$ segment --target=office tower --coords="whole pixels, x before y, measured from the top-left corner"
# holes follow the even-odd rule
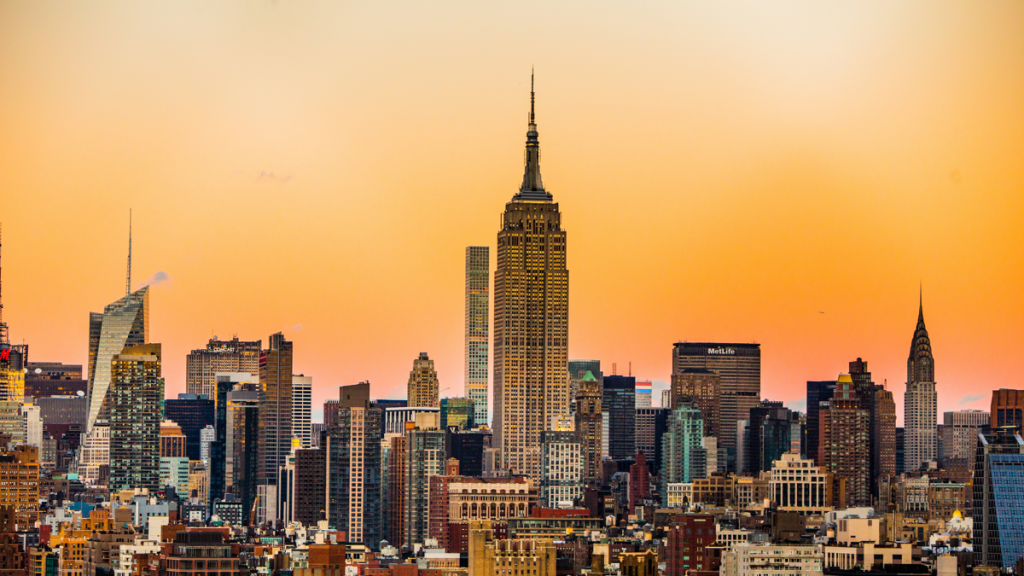
[[[565,505],[572,506],[582,498],[582,475],[583,469],[581,444],[577,435],[571,430],[547,431],[541,432],[542,456],[540,491],[540,506],[553,508]]]
[[[87,405],[86,396],[49,396],[35,399],[35,403],[40,409],[40,415],[44,425],[55,425],[73,424],[84,425]]]
[[[383,507],[383,515],[387,518],[382,520],[387,528],[386,536],[388,541],[399,548],[405,541],[405,492],[406,470],[408,462],[408,438],[404,434],[386,434],[386,439],[390,444],[387,456],[387,494],[386,499],[387,505]]]
[[[25,435],[24,422],[21,413],[21,403],[16,401],[0,400],[0,435],[9,436],[9,441],[18,444],[25,442]]]
[[[533,107],[533,93],[531,80],[531,107],[527,137],[524,177],[519,191],[506,206],[497,240],[497,261],[494,286],[494,417],[495,443],[500,452],[503,468],[538,479],[540,475],[540,433],[549,425],[551,416],[569,413],[568,330],[569,275],[566,266],[566,234],[562,229],[558,205],[544,188],[541,178],[539,142]]]
[[[161,344],[144,344],[125,348],[121,353],[113,357],[108,397],[110,432],[110,487],[112,491],[145,488],[153,492],[160,488],[160,404],[164,397],[164,382],[161,376]]]
[[[210,483],[209,490],[211,502],[225,499],[226,492],[229,481],[227,475],[227,451],[229,442],[228,415],[228,395],[237,387],[248,386],[254,388],[258,385],[258,377],[246,372],[237,372],[233,373],[215,373],[214,397],[215,411],[213,429],[213,437],[206,448],[209,460],[206,464],[208,470]]]
[[[291,450],[292,428],[292,386],[293,344],[279,332],[270,336],[268,349],[261,352],[259,367],[259,428],[258,453],[259,463],[257,478],[261,510],[270,511],[270,504],[277,501],[275,488],[278,472]]]
[[[301,375],[292,375],[292,437],[301,439],[302,448],[309,448],[312,442],[311,401],[312,378]]]
[[[990,424],[990,413],[980,410],[962,410],[953,412],[947,412],[943,414],[942,446],[939,456],[944,459],[953,458],[966,460],[973,465],[977,450],[978,435],[982,427]]]
[[[5,445],[0,447],[0,486],[4,486],[0,493],[0,514],[7,509],[16,515],[17,523],[22,530],[29,530],[38,517],[40,470],[39,450],[36,446],[18,445],[10,449]],[[2,572],[6,574],[19,574],[16,570]]]
[[[820,404],[819,417],[819,451],[818,462],[825,470],[833,475],[834,482],[833,493],[837,508],[871,506],[870,447],[870,412],[861,406],[853,379],[849,374],[841,374],[831,400]]]
[[[411,550],[415,544],[423,542],[429,535],[429,477],[443,474],[445,460],[445,433],[438,430],[423,430],[415,429],[407,432],[407,458],[404,487],[404,541],[398,544],[408,546]]]
[[[474,400],[463,398],[445,398],[440,401],[440,424],[439,429],[444,430],[451,426],[455,426],[461,429],[471,429],[476,427],[476,416],[477,412]]]
[[[635,394],[636,408],[649,408],[653,406],[652,395],[652,382],[648,381],[636,381]]]
[[[340,387],[337,421],[327,432],[327,464],[328,468],[327,501],[327,520],[335,529],[347,531],[349,541],[377,547],[383,537],[381,530],[381,440],[383,436],[383,410],[374,407],[370,400],[370,383],[364,382],[354,385]]]
[[[215,401],[204,396],[200,397],[194,394],[179,393],[177,399],[164,399],[164,419],[172,421],[181,428],[187,439],[187,455],[190,460],[201,460],[201,431],[207,426],[212,426],[215,422]]]
[[[794,453],[787,453],[773,463],[770,474],[770,491],[773,501],[777,503],[780,510],[796,512],[806,515],[821,515],[832,510],[833,495],[830,474],[822,467],[816,466],[813,460]]]
[[[750,410],[760,402],[760,369],[761,351],[758,344],[710,343],[679,342],[673,346],[673,376],[681,374],[688,368],[701,368],[714,371],[720,378],[720,406],[718,422],[719,438],[719,447],[725,448],[728,460],[727,469],[734,472],[737,468],[736,455],[737,449],[736,438],[737,422],[747,419]]]
[[[626,376],[605,376],[603,380],[602,405],[603,411],[608,414],[609,455],[612,460],[621,461],[633,458],[636,453],[635,424],[635,378]]]
[[[25,396],[38,399],[53,396],[74,396],[81,392],[83,396],[88,393],[88,381],[82,378],[82,366],[50,362],[27,362],[27,371],[25,375]]]
[[[174,422],[165,420],[160,425],[160,488],[173,487],[178,495],[184,496],[188,487],[188,459],[186,453],[186,438],[179,427]]]
[[[489,323],[489,246],[468,246],[466,250],[465,309],[465,397],[475,403],[475,421],[486,425],[489,421],[488,414],[489,400],[488,383]]]
[[[186,393],[203,394],[211,398],[215,396],[216,378],[217,373],[249,373],[255,378],[259,378],[259,362],[261,350],[261,340],[253,341],[240,341],[236,336],[229,340],[220,340],[215,336],[209,340],[205,349],[195,349],[187,355]]]
[[[148,343],[148,331],[149,309],[148,287],[144,287],[105,307],[104,313],[90,313],[89,384],[89,403],[86,421],[86,434],[90,434],[98,419],[107,417],[108,398],[107,394],[110,387],[113,358],[127,348]]]
[[[719,424],[719,419],[721,412],[721,378],[715,371],[704,368],[685,368],[678,373],[672,375],[670,393],[670,408],[675,407],[676,399],[684,398],[689,403],[695,402],[700,409],[705,426],[705,435],[712,437],[719,438],[721,431]]]
[[[649,407],[636,409],[636,454],[644,454],[648,466],[653,474],[657,474],[660,467],[662,438],[667,426],[667,419],[670,409],[658,407]]]
[[[892,392],[887,390],[882,386],[876,386],[874,393],[874,418],[872,424],[872,475],[873,493],[877,493],[878,480],[897,474],[896,461],[896,409]]]
[[[593,376],[599,380],[603,377],[600,366],[600,360],[586,359],[584,360],[568,360],[568,366],[570,385],[570,399],[574,402],[578,392],[580,382],[587,372],[590,372]]]
[[[326,511],[326,481],[327,477],[326,458],[326,451],[318,449],[307,449],[295,448],[290,458],[291,485],[287,487],[287,511],[282,510],[291,521],[299,522],[305,527],[315,526]],[[280,512],[278,518],[284,518]]]
[[[1018,430],[1011,426],[992,429],[979,434],[973,480],[974,553],[976,565],[1012,568],[1024,555],[1024,506],[1020,505],[1024,497],[1024,443]]]
[[[1000,389],[992,392],[990,415],[990,427],[994,429],[1010,426],[1015,427],[1019,430],[1024,426],[1024,390]]]
[[[929,337],[923,316],[923,302],[919,307],[919,315],[912,342],[908,362],[907,388],[904,398],[905,458],[905,465],[908,470],[918,470],[922,463],[936,460],[937,440],[937,398],[934,374],[934,360]]]
[[[208,470],[210,466],[211,443],[212,444],[216,441],[216,429],[211,425],[206,425],[200,432],[200,459]]]
[[[583,462],[583,472],[582,477],[585,484],[592,484],[601,480],[602,476],[602,452],[603,424],[602,395],[601,384],[592,372],[588,371],[580,380],[576,398],[575,426],[576,432],[580,437]]]
[[[804,450],[806,457],[817,462],[819,449],[819,417],[820,403],[828,401],[832,399],[837,383],[836,381],[807,381],[807,393],[806,398],[807,420],[806,439]]]
[[[792,434],[793,412],[783,406],[782,402],[764,400],[750,410],[749,421],[749,432],[744,452],[746,460],[742,471],[756,477],[760,472],[772,470],[772,463],[790,451],[792,444],[791,432]]]
[[[37,447],[42,448],[43,429],[43,423],[41,417],[40,407],[34,404],[28,403],[24,403],[21,407],[22,416],[25,433],[25,443]]]
[[[239,388],[228,393],[227,398],[225,468],[225,491],[232,494],[242,503],[243,515],[247,526],[257,493],[258,455],[258,433],[259,393],[255,384],[241,384]]]
[[[485,450],[491,447],[491,431],[486,429],[466,430],[461,430],[456,427],[449,427],[444,429],[446,436],[445,442],[446,458],[451,459],[453,458],[459,462],[460,474],[467,477],[479,477],[483,475],[483,462]]]
[[[667,429],[662,441],[662,462],[659,476],[662,501],[667,501],[668,483],[687,483],[706,476],[706,452],[702,445],[704,434],[701,413],[698,407],[679,401],[679,406],[671,411],[668,416]]]
[[[80,479],[87,486],[106,485],[109,477],[110,447],[110,429],[107,420],[100,420],[94,427],[94,432],[88,435],[82,434],[81,452],[78,464],[78,471]],[[0,403],[0,411],[2,411],[2,403]]]
[[[421,352],[413,364],[413,368],[409,377],[407,389],[408,407],[431,407],[435,408],[439,406],[439,384],[433,361],[426,352]]]

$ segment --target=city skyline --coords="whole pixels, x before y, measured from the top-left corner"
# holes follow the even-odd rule
[[[849,85],[837,79],[802,100],[797,88],[811,73],[767,57],[767,71],[790,79],[760,101],[725,100],[738,120],[715,116],[711,98],[731,85],[758,86],[759,75],[749,69],[756,45],[739,43],[726,79],[698,66],[677,65],[669,71],[693,80],[661,79],[644,65],[574,70],[569,48],[553,44],[507,60],[469,90],[445,84],[451,75],[475,71],[473,60],[463,56],[433,69],[446,76],[412,80],[427,95],[398,114],[417,128],[405,134],[388,121],[381,130],[409,138],[392,150],[367,128],[385,106],[370,102],[387,83],[371,83],[348,103],[367,115],[352,126],[329,123],[339,139],[355,130],[367,139],[363,152],[314,130],[314,119],[272,112],[267,133],[291,137],[311,134],[333,151],[331,163],[316,154],[308,161],[261,137],[215,167],[184,152],[192,138],[163,124],[198,111],[211,125],[189,124],[198,134],[252,135],[243,123],[287,92],[275,89],[221,123],[208,116],[229,98],[187,109],[158,98],[150,108],[131,107],[129,116],[167,134],[166,141],[112,118],[116,131],[153,154],[170,153],[165,164],[103,139],[97,153],[89,137],[66,144],[81,160],[56,152],[39,134],[63,135],[29,98],[41,91],[70,86],[83,97],[56,115],[86,137],[104,134],[87,120],[110,111],[96,96],[119,86],[118,67],[101,69],[94,88],[63,68],[45,68],[35,80],[26,74],[34,58],[0,59],[4,100],[0,169],[11,176],[0,193],[5,229],[4,317],[14,342],[28,342],[32,360],[87,364],[86,313],[121,296],[124,264],[123,211],[133,208],[135,278],[150,278],[152,342],[162,342],[167,397],[185,391],[185,356],[215,335],[255,340],[281,330],[296,346],[295,370],[314,377],[313,406],[318,407],[341,386],[369,379],[375,397],[401,397],[411,356],[429,349],[450,396],[463,389],[464,247],[495,244],[496,215],[518,181],[527,67],[536,61],[545,129],[545,173],[566,215],[565,229],[573,236],[569,358],[596,358],[668,384],[674,341],[758,342],[763,346],[762,398],[791,402],[803,396],[805,381],[834,378],[855,357],[870,361],[877,384],[890,379],[901,423],[906,341],[913,331],[918,282],[923,281],[931,337],[939,360],[938,411],[987,407],[989,389],[1017,386],[1012,359],[1020,343],[1013,329],[1024,317],[1019,293],[1024,257],[1019,241],[1024,202],[1018,195],[1022,88],[1005,74],[1008,54],[1021,54],[1020,33],[1010,25],[1020,7],[971,11],[966,31],[975,41],[983,28],[989,44],[962,44],[944,37],[961,13],[949,7],[929,14],[933,27],[921,30],[879,7],[851,9],[856,17],[882,13],[894,17],[890,27],[828,19],[825,28],[848,34],[832,41],[801,34],[781,51],[820,47],[850,73],[864,104],[838,96]],[[407,168],[380,177],[360,172],[347,185],[338,187],[336,158],[372,159],[378,169],[396,154],[412,156]],[[274,281],[249,278],[244,250],[288,261]],[[6,20],[39,31],[40,14],[24,7],[6,6]],[[202,76],[182,70],[192,59],[157,54],[146,44],[144,54],[163,59],[191,86]],[[441,173],[453,176],[456,202],[430,207],[443,190],[431,182]],[[1,53],[38,43],[16,27],[0,43]],[[748,123],[756,130],[740,155],[701,151],[733,145]],[[941,68],[900,37],[915,31],[914,39],[949,58]],[[885,80],[920,61],[923,81],[911,86]],[[677,55],[694,46],[727,51],[725,42],[699,38],[670,46]],[[253,24],[265,25],[276,16],[300,18],[293,8],[277,7],[252,15]],[[403,225],[409,239],[372,241],[379,229]],[[91,51],[104,49],[97,32],[72,29]],[[664,129],[630,103],[641,101],[664,117]],[[441,143],[458,142],[457,151],[435,165]],[[895,51],[897,64],[874,61],[882,46]],[[909,114],[899,100],[928,104],[920,115]],[[697,112],[680,112],[668,97],[683,97]],[[993,55],[994,72],[971,67]],[[424,259],[417,244],[424,238],[433,257]],[[68,44],[56,42],[52,50],[70,57]],[[214,57],[229,58],[226,47],[214,45]],[[985,101],[988,113],[961,105]],[[428,279],[402,287],[406,275]],[[690,94],[689,82],[711,84]],[[44,175],[29,166],[58,167]],[[444,222],[444,232],[420,227]],[[310,68],[295,73],[309,83]],[[948,111],[949,125],[933,121]]]

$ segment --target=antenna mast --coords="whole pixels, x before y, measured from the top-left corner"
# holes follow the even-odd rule
[[[126,296],[131,294],[131,263],[132,241],[132,224],[131,226],[132,213],[130,208],[129,231],[129,245],[127,265],[126,292]]]

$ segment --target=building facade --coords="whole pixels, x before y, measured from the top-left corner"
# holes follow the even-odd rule
[[[207,344],[206,348],[192,350],[188,355],[186,362],[186,393],[204,394],[213,399],[216,391],[216,374],[242,372],[251,374],[253,378],[259,378],[259,364],[261,349],[261,340],[253,341],[240,341],[237,336],[229,340],[219,340],[215,335]]]
[[[506,205],[497,239],[497,260],[494,284],[494,441],[500,452],[502,468],[540,478],[540,433],[545,430],[552,416],[569,413],[568,334],[569,275],[566,265],[566,233],[562,230],[559,206],[545,189],[541,179],[539,142],[533,107],[533,94],[531,85],[531,107],[527,137],[524,177],[518,193]]]
[[[268,349],[261,352],[259,365],[258,454],[257,483],[261,504],[268,505],[276,501],[276,491],[271,487],[276,486],[279,468],[284,465],[291,451],[292,439],[292,405],[293,345],[280,332],[270,336]]]
[[[973,485],[973,517],[974,521],[973,548],[977,565],[1010,568],[1024,557],[1024,508],[1021,504],[1024,499],[1024,440],[1014,426],[1007,426],[979,434]]]
[[[992,392],[990,416],[990,425],[992,429],[1010,426],[1020,430],[1024,424],[1024,390],[1000,389]]]
[[[582,498],[582,476],[583,468],[581,444],[577,435],[572,431],[546,431],[541,433],[542,457],[540,492],[540,505],[544,507],[557,507],[563,504],[573,505]]]
[[[659,477],[661,497],[667,501],[667,485],[671,483],[689,483],[698,478],[703,478],[706,473],[706,452],[702,446],[703,432],[703,424],[700,410],[696,406],[683,404],[671,411],[668,417],[667,429],[662,442],[662,466]]]
[[[110,490],[137,489],[145,488],[155,493],[160,487],[160,431],[161,421],[160,404],[164,397],[164,382],[161,376],[161,344],[146,344],[126,348],[112,359],[111,380],[108,395],[110,434]]]
[[[602,384],[602,409],[607,415],[608,431],[608,455],[612,460],[621,461],[632,459],[636,454],[636,434],[635,377],[616,376],[604,376]]]
[[[489,396],[488,381],[489,363],[489,301],[490,295],[489,246],[470,246],[466,248],[465,309],[465,397],[474,402],[475,414],[475,421],[481,424],[488,423]]]
[[[415,361],[408,382],[407,388],[408,408],[419,408],[423,407],[434,408],[439,408],[439,384],[433,360],[431,360],[426,352],[421,352]]]
[[[681,342],[675,344],[673,350],[673,376],[681,374],[687,369],[700,368],[714,371],[720,377],[720,410],[718,422],[720,433],[719,446],[725,448],[727,459],[727,470],[737,471],[737,425],[742,420],[746,420],[750,410],[760,402],[761,349],[759,344],[715,343],[707,342],[701,343]]]
[[[904,397],[905,468],[909,471],[918,470],[923,463],[936,460],[938,440],[937,431],[937,397],[934,373],[934,360],[931,346],[923,315],[923,303],[921,305],[908,359],[907,387]]]
[[[795,453],[788,453],[773,464],[770,475],[770,491],[773,501],[777,503],[780,510],[796,512],[806,515],[821,515],[832,510],[832,483],[830,474],[812,460]]]
[[[602,444],[603,434],[602,401],[601,382],[588,370],[580,380],[576,397],[575,430],[580,439],[583,466],[582,479],[584,483],[591,484],[599,481],[602,476]]]
[[[292,375],[292,437],[300,439],[303,448],[310,448],[312,444],[311,397],[312,389],[312,378],[301,375]]]
[[[819,446],[818,463],[832,475],[834,504],[841,508],[871,505],[871,493],[870,412],[861,406],[853,381],[849,374],[844,374],[839,377],[833,398],[819,407]]]

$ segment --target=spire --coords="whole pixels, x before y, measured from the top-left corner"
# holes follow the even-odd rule
[[[132,214],[131,210],[130,208],[129,229],[129,239],[128,254],[127,267],[126,290],[126,296],[131,294],[131,263],[132,241],[132,224],[131,226]]]
[[[923,324],[923,280],[919,285],[919,317],[918,322]]]
[[[545,191],[541,178],[539,160],[540,155],[538,134],[536,124],[535,111],[534,74],[531,68],[531,98],[526,147],[524,178],[519,192],[515,199],[530,200],[551,200],[551,195]]]

